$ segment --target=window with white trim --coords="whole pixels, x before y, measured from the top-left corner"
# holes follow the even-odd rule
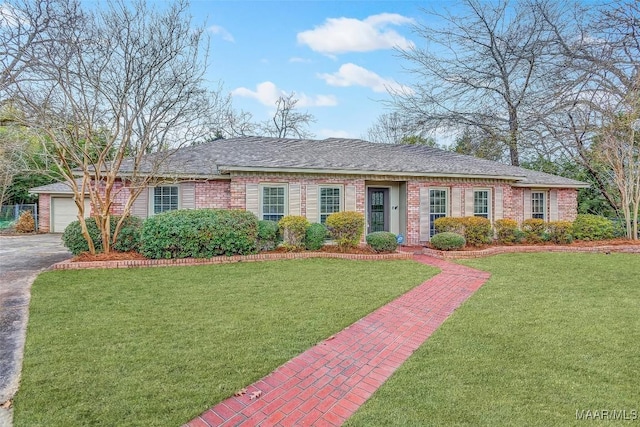
[[[435,225],[435,220],[441,217],[446,217],[448,210],[448,193],[446,189],[429,189],[429,212],[430,234],[431,237],[436,234]]]
[[[263,220],[278,221],[285,216],[286,208],[286,191],[285,186],[274,186],[264,185],[261,190],[261,217]]]
[[[325,224],[327,217],[333,213],[340,212],[342,203],[341,191],[341,187],[327,187],[323,186],[319,188],[319,201],[320,223]]]
[[[546,215],[546,209],[545,192],[531,192],[531,218],[540,219],[545,219]]]
[[[179,209],[179,186],[158,186],[154,187],[153,200],[153,213],[156,214]]]
[[[489,198],[489,190],[474,190],[474,211],[473,216],[481,217],[489,219],[489,205],[490,207]]]

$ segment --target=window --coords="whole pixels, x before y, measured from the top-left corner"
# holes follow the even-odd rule
[[[265,220],[278,221],[285,216],[285,186],[264,186],[262,189],[262,219]]]
[[[546,204],[545,201],[545,192],[531,192],[531,217],[538,219],[545,219]]]
[[[341,208],[341,192],[339,187],[320,187],[320,200],[319,204],[320,212],[320,223],[325,224],[328,216],[333,213],[340,212]]]
[[[158,214],[164,212],[173,210],[177,210],[179,208],[178,195],[178,186],[160,186],[154,188],[153,206],[153,210],[154,214]]]
[[[474,211],[473,216],[481,217],[489,219],[489,190],[474,190]]]
[[[434,223],[436,219],[441,217],[445,217],[447,213],[447,191],[443,189],[430,189],[429,194],[429,203],[430,205],[429,210],[430,232],[430,236],[433,236],[436,232]]]

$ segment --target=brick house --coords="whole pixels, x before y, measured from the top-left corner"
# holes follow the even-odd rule
[[[347,210],[365,213],[367,232],[384,230],[403,235],[407,244],[417,244],[428,241],[434,233],[433,220],[443,216],[481,216],[492,220],[511,218],[520,222],[528,218],[541,218],[547,221],[574,220],[577,213],[577,190],[589,185],[579,181],[423,146],[378,144],[352,139],[301,140],[254,137],[241,137],[181,148],[162,165],[163,183],[146,189],[134,203],[132,214],[143,218],[172,209],[213,208],[236,208],[251,211],[261,219],[277,220],[286,215],[303,215],[313,222],[324,222],[330,213]],[[40,231],[61,232],[69,219],[74,217],[75,207],[63,183],[31,189],[39,194]],[[125,187],[119,197],[127,197],[126,185],[127,165],[125,161],[121,170],[123,178],[119,185]],[[119,214],[123,200],[116,200],[114,214]]]

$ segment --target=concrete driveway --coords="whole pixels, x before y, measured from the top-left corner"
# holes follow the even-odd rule
[[[48,268],[55,263],[70,258],[71,254],[62,246],[60,234],[40,234],[38,235],[12,236],[0,236],[0,422],[0,427],[12,426],[12,413],[10,402],[18,389],[23,356],[31,286],[38,273]]]

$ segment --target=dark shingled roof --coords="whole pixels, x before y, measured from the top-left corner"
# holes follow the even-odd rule
[[[233,170],[240,171],[263,170],[331,174],[329,173],[451,177],[495,178],[511,181],[520,186],[589,187],[587,183],[539,172],[420,145],[397,145],[374,143],[356,139],[331,138],[323,140],[285,139],[262,137],[239,137],[213,141],[199,145],[180,148],[163,162],[156,174],[169,177],[210,178],[223,176]],[[49,186],[34,188],[32,192],[57,192],[56,183]],[[131,172],[131,162],[124,160],[120,170],[124,176]],[[141,170],[150,171],[149,165]],[[152,160],[154,155],[147,157]]]
[[[220,175],[232,170],[250,170],[263,169],[331,173],[362,173],[442,176],[465,176],[510,179],[524,185],[583,187],[588,185],[579,181],[539,172],[420,145],[394,145],[373,143],[355,139],[330,138],[323,140],[284,139],[260,137],[240,137],[228,139],[222,139],[199,145],[180,148],[162,166],[161,173],[168,175],[200,177],[210,177]],[[127,172],[126,161],[121,170]]]

